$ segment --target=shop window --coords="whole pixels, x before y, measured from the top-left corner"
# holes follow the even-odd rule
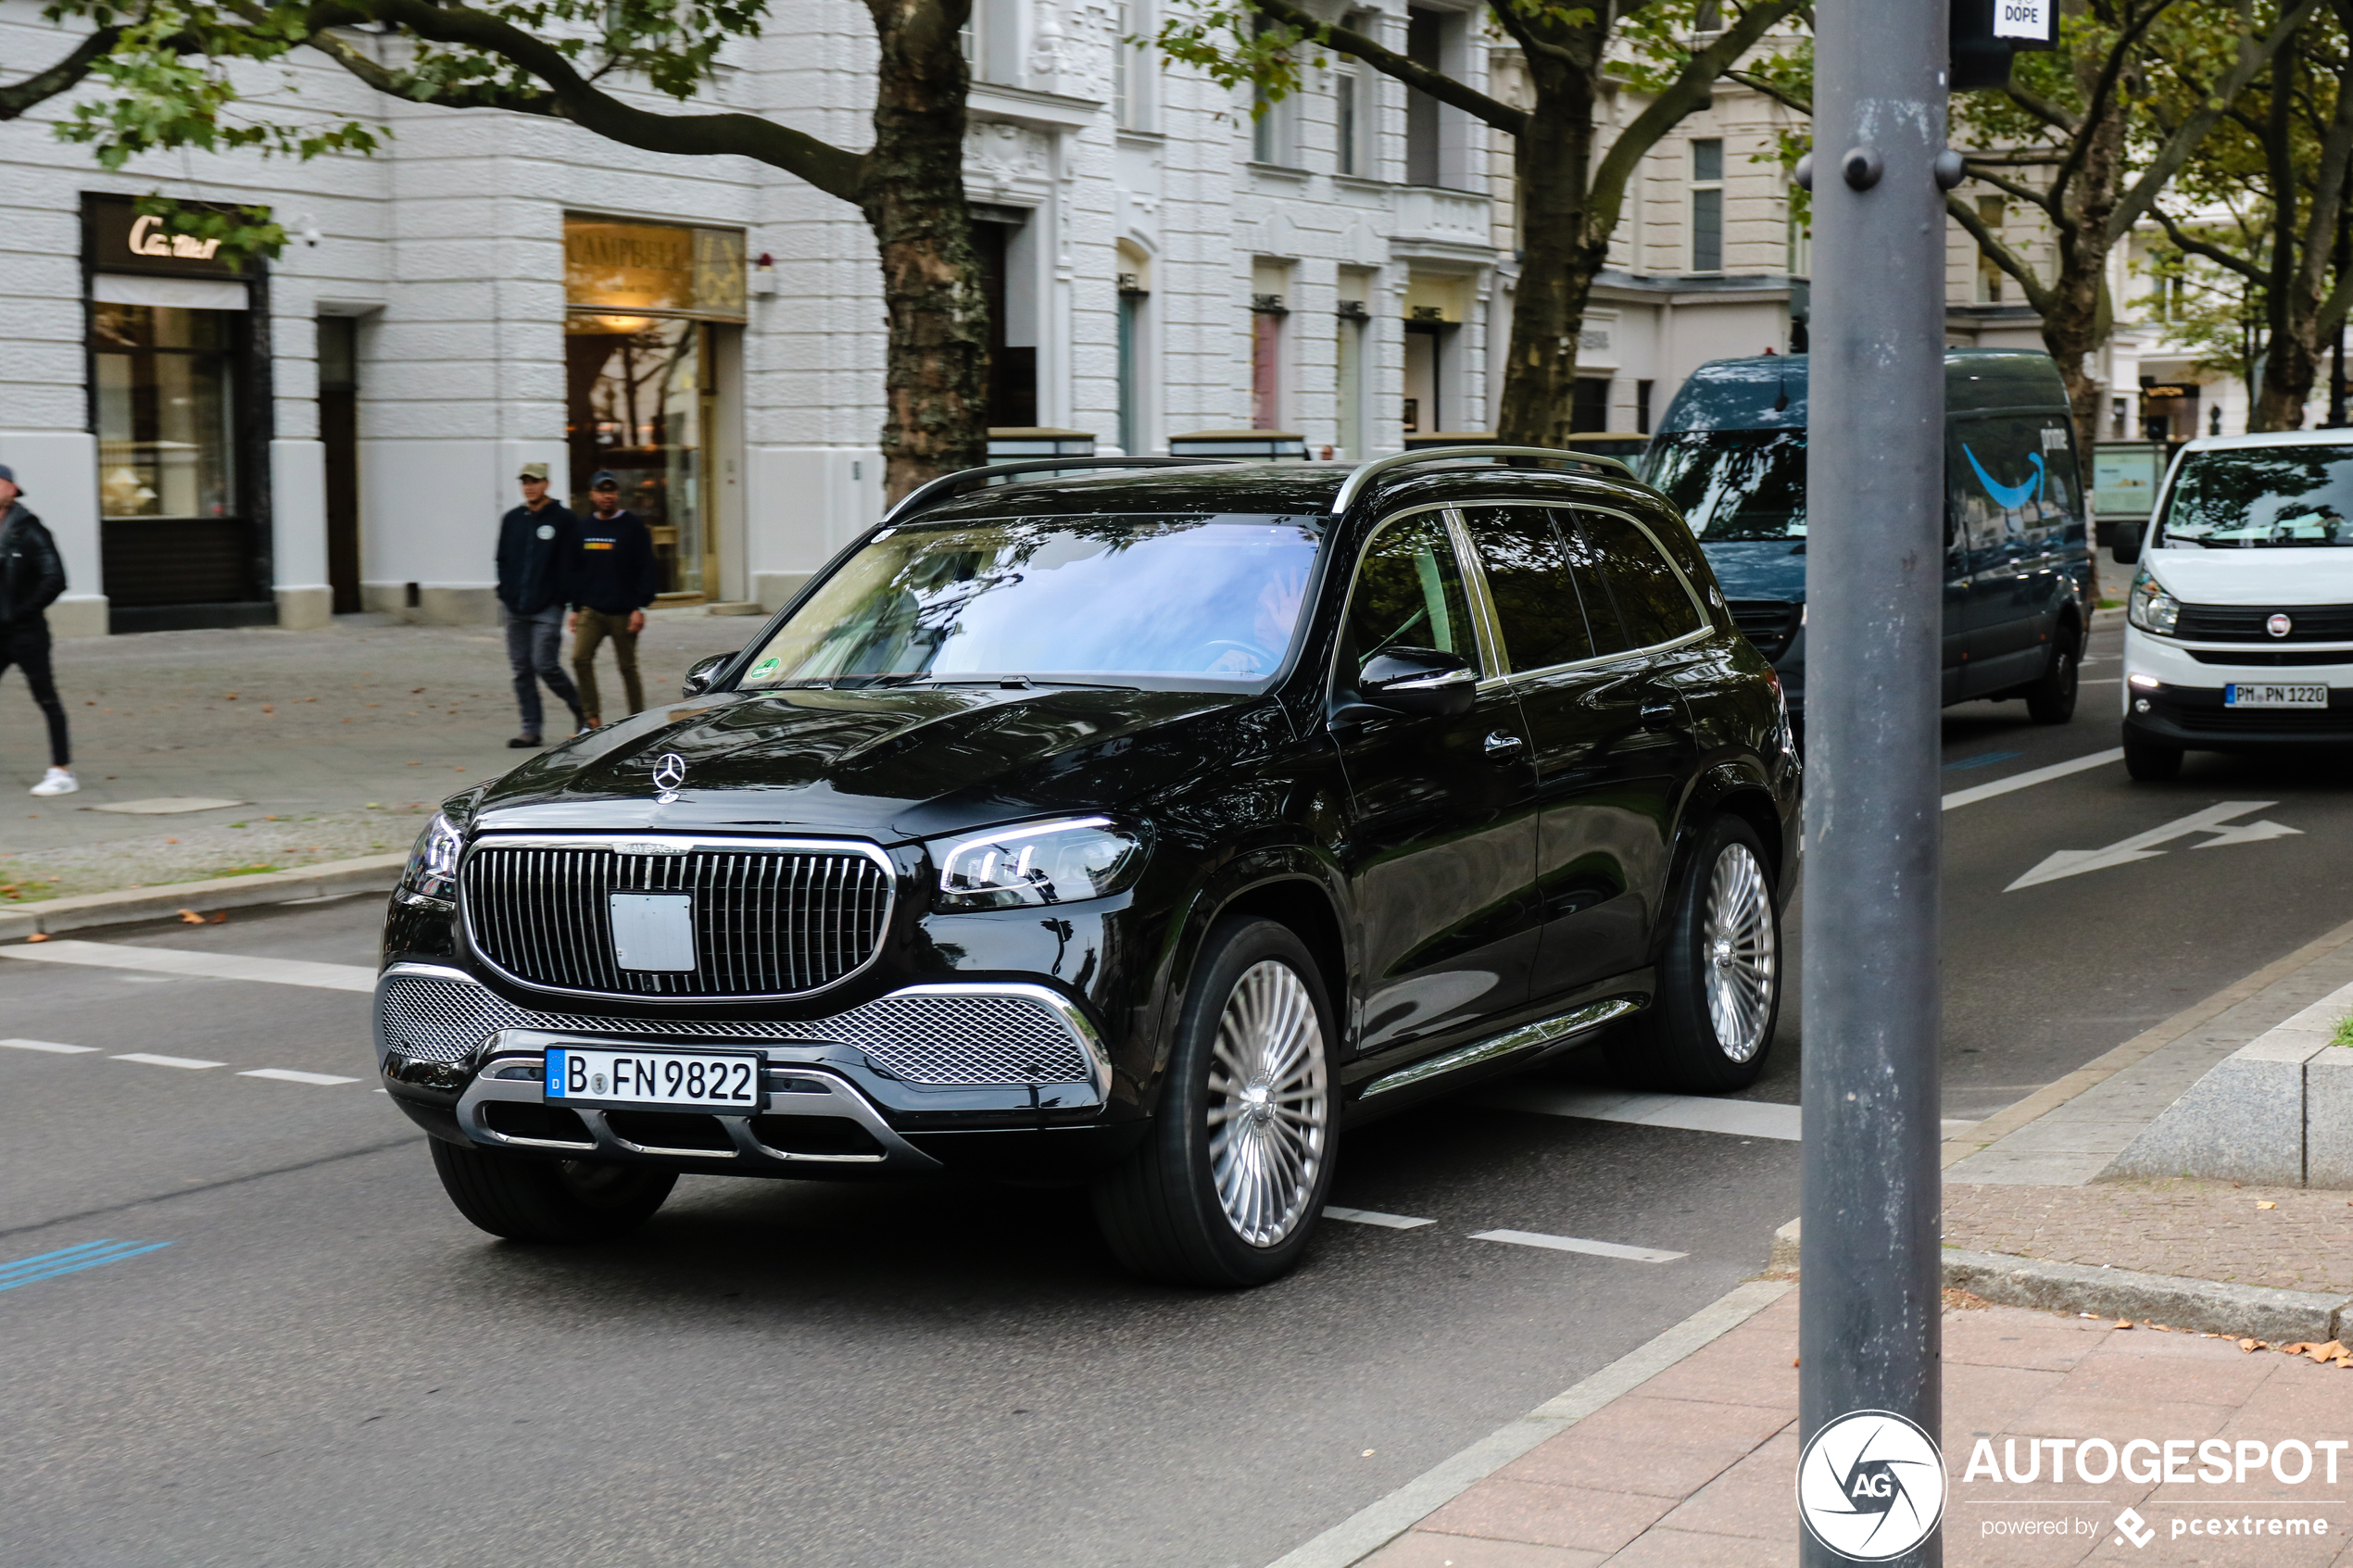
[[[106,581],[110,600],[128,607],[239,602],[259,597],[238,493],[236,370],[244,320],[239,313],[99,301],[91,307]]]
[[[1339,458],[1361,460],[1370,455],[1371,438],[1368,424],[1369,332],[1371,325],[1367,302],[1376,280],[1371,273],[1341,273],[1341,297],[1337,311],[1335,356],[1338,397],[1336,440]]]
[[[683,601],[713,596],[721,588],[713,464],[723,395],[719,366],[719,334],[735,331],[745,312],[747,277],[743,232],[636,223],[569,216],[565,222],[568,310],[565,324],[570,506],[584,514],[591,509],[588,481],[598,470],[611,470],[622,483],[622,504],[647,524],[658,561],[660,593]]]
[[[1704,138],[1692,141],[1691,224],[1692,228],[1691,264],[1693,272],[1716,272],[1723,270],[1723,144],[1720,138]]]
[[[1253,266],[1252,307],[1252,429],[1285,430],[1286,350],[1285,324],[1289,314],[1288,294],[1290,269],[1286,265],[1262,262]]]

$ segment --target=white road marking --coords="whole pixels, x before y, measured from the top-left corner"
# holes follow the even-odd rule
[[[1416,1228],[1435,1223],[1434,1220],[1403,1216],[1327,1204],[1322,1210],[1324,1217],[1351,1223],[1401,1230]]]
[[[1613,1090],[1574,1090],[1529,1085],[1508,1085],[1475,1098],[1472,1103],[1493,1109],[1788,1141],[1801,1141],[1801,1108],[1795,1105],[1708,1097],[1658,1095]],[[1944,1137],[1976,1123],[1969,1121],[1944,1120],[1940,1125]]]
[[[335,1085],[359,1082],[356,1078],[283,1069],[266,1068],[241,1072],[237,1075],[318,1085]]]
[[[78,809],[115,813],[144,815],[177,814],[220,809],[249,804],[239,800],[208,797],[154,797],[131,801],[81,806]]]
[[[99,1048],[66,1044],[21,1038],[0,1039],[0,1047],[31,1051],[60,1054],[78,1054],[95,1053]]]
[[[369,993],[373,991],[377,972],[368,967],[180,949],[59,939],[45,944],[0,946],[0,958],[156,972],[190,976],[258,982]]]
[[[2166,852],[2154,847],[2197,833],[2214,835],[2193,848],[2255,842],[2303,834],[2301,830],[2267,821],[2230,824],[2226,819],[2277,804],[2265,801],[2227,801],[2094,850],[2063,850],[2053,853],[2005,888],[2005,892],[2160,856]]]
[[[1661,1263],[1680,1260],[1689,1255],[1684,1253],[1626,1246],[1613,1243],[1504,1229],[1473,1233],[1472,1238],[1653,1263]]]
[[[2077,772],[2121,760],[2124,752],[2117,747],[1947,794],[1943,797],[1942,809],[1947,810],[2047,782]]]
[[[224,1062],[149,1053],[126,1053],[114,1056],[112,1060],[190,1070],[204,1070],[228,1065]]]

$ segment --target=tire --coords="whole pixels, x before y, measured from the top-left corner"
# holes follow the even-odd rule
[[[591,1161],[530,1159],[479,1147],[462,1147],[436,1137],[431,1140],[433,1160],[449,1198],[463,1217],[486,1233],[517,1242],[577,1244],[610,1240],[635,1231],[658,1210],[676,1183],[676,1173],[648,1166]]]
[[[2062,626],[2053,647],[2051,660],[2044,675],[2023,691],[2031,720],[2040,724],[2063,724],[2072,720],[2080,688],[2080,656],[2082,640],[2070,626]]]
[[[1119,1261],[1137,1274],[1175,1286],[1230,1288],[1267,1284],[1295,1268],[1324,1205],[1337,1153],[1332,1010],[1311,954],[1291,931],[1268,920],[1242,917],[1216,926],[1204,945],[1185,999],[1153,1125],[1144,1145],[1093,1188],[1093,1203],[1102,1236]]]
[[[2123,740],[2124,761],[2130,777],[2138,782],[2169,782],[2178,777],[2183,759],[2183,748],[2137,739],[2128,734]]]
[[[1710,822],[1673,897],[1654,1001],[1606,1048],[1617,1075],[1643,1086],[1697,1093],[1722,1093],[1748,1086],[1760,1075],[1771,1045],[1783,980],[1778,909],[1763,848],[1752,827],[1727,814]]]

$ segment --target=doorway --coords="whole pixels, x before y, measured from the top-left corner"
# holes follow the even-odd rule
[[[333,614],[355,613],[361,609],[358,462],[356,319],[348,317],[321,317],[317,320],[320,427],[323,454],[328,575]]]

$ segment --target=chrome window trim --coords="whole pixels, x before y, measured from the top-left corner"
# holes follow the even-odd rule
[[[815,997],[845,984],[875,966],[883,955],[898,906],[900,881],[897,866],[878,846],[864,840],[745,835],[589,831],[574,833],[491,829],[467,841],[460,855],[456,881],[458,910],[471,957],[492,972],[527,990],[551,996],[638,1002],[663,1002],[707,1010],[738,1003],[793,1000]],[[882,933],[867,960],[824,985],[801,991],[687,997],[660,997],[552,986],[516,974],[493,960],[479,942],[465,893],[465,869],[479,848],[572,848],[659,845],[661,854],[686,854],[698,849],[770,853],[823,853],[861,855],[880,868],[885,875],[886,900],[881,922]]]
[[[1499,679],[1495,671],[1501,642],[1491,638],[1485,606],[1485,584],[1451,502],[1425,502],[1385,515],[1372,524],[1349,569],[1349,581],[1341,607],[1340,629],[1344,637],[1363,567],[1373,543],[1394,523],[1430,513],[1439,514],[1464,574],[1466,599],[1470,606],[1473,634],[1479,650],[1478,689],[1483,692]],[[1327,674],[1326,702],[1334,701],[1341,684],[1337,646]]]
[[[1017,982],[932,982],[900,987],[883,994],[875,1001],[914,997],[950,999],[978,997],[1011,997],[1038,1002],[1051,1010],[1076,1040],[1090,1067],[1089,1085],[1101,1104],[1108,1102],[1113,1069],[1106,1043],[1086,1012],[1060,992],[1040,984]],[[377,976],[377,986],[397,976],[420,976],[469,985],[498,999],[479,976],[456,966],[403,960],[385,968]],[[752,1037],[749,1047],[713,1045],[712,1050],[756,1048],[764,1055],[769,1046],[823,1044],[823,1040],[799,1039],[781,1034],[772,1038]],[[371,1029],[377,1034],[380,1057],[388,1047],[382,1037],[382,1009],[371,1006]],[[601,1035],[585,1030],[540,1032],[587,1035],[606,1043],[644,1036]],[[779,1031],[824,1020],[774,1020]],[[697,1045],[673,1041],[660,1044],[654,1048],[698,1049]],[[659,1024],[660,1019],[629,1021]],[[486,1041],[507,1031],[494,1030]],[[698,1016],[685,1022],[703,1022]]]
[[[1654,657],[1703,641],[1718,631],[1707,606],[1654,533],[1642,520],[1617,508],[1579,501],[1509,497],[1451,504],[1459,511],[1475,506],[1522,507],[1598,511],[1620,518],[1641,532],[1666,563],[1699,615],[1702,624],[1692,631],[1667,641],[1618,651],[1588,659],[1495,676],[1481,686],[1507,689],[1543,678],[1588,671],[1628,660]],[[1467,519],[1458,518],[1473,566],[1478,569],[1481,599],[1489,604],[1488,614],[1493,613],[1474,541],[1469,538]],[[1497,622],[1494,643],[1500,655],[1508,656]]]

